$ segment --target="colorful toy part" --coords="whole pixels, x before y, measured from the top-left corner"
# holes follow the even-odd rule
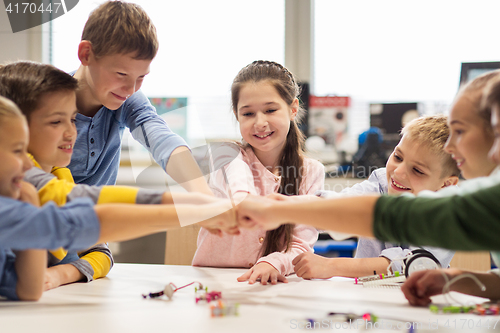
[[[471,306],[448,306],[440,307],[436,305],[430,305],[429,308],[431,312],[436,314],[441,313],[469,313],[479,315],[500,315],[500,307],[499,303],[482,303],[484,304],[479,304]]]
[[[217,300],[219,301],[215,304],[211,304],[210,306],[211,312],[211,316],[214,317],[234,316],[238,316],[239,314],[239,303],[233,304],[227,304],[222,300]]]
[[[213,300],[217,300],[221,298],[221,292],[215,291],[211,291],[213,292],[205,292],[205,294],[200,295],[195,298],[197,304],[200,300],[203,300],[209,303]]]

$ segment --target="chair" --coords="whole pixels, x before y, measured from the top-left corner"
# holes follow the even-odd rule
[[[164,263],[168,265],[191,265],[191,263],[197,248],[197,238],[200,227],[196,225],[190,225],[188,226],[167,231],[166,235],[165,258]]]
[[[476,271],[487,271],[491,269],[491,261],[489,252],[465,252],[457,251],[454,256],[450,264],[450,268],[456,268],[465,270]]]

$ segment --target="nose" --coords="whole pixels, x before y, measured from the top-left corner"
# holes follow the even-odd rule
[[[23,172],[24,172],[32,168],[32,163],[27,154],[23,154],[22,165]]]
[[[453,153],[454,149],[454,139],[451,134],[450,135],[447,140],[445,144],[443,149],[444,149],[446,153],[451,154]]]
[[[396,175],[398,179],[405,179],[406,177],[406,167],[404,164],[404,160],[403,163],[399,163],[394,170],[394,174]]]
[[[138,90],[139,90],[140,86],[140,84],[136,84],[136,81],[134,80],[128,80],[123,88],[123,92],[127,95],[123,97],[128,97],[130,96]]]
[[[66,140],[70,140],[77,136],[77,132],[76,127],[74,123],[70,123],[70,124],[66,129],[64,133],[64,137]]]

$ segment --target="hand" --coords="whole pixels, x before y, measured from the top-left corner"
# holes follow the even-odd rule
[[[240,282],[249,281],[249,284],[254,284],[259,278],[262,285],[267,285],[269,280],[274,286],[278,281],[288,283],[288,280],[281,274],[280,274],[278,270],[271,265],[266,262],[260,262],[247,271],[246,273],[236,279]]]
[[[57,268],[57,266],[53,266],[46,269],[45,273],[44,286],[44,291],[45,291],[59,287],[62,283],[62,274],[60,274],[60,272]]]
[[[245,228],[252,229],[261,228],[267,230],[272,230],[278,228],[282,223],[278,222],[273,218],[268,210],[269,210],[276,201],[260,196],[250,195],[237,206],[237,217],[239,226]]]
[[[294,258],[292,262],[296,275],[305,279],[314,279],[312,278],[327,279],[332,277],[336,274],[331,270],[331,262],[332,258],[326,258],[315,254],[310,252],[301,253],[301,254]]]
[[[411,305],[423,306],[427,306],[431,301],[430,297],[441,294],[444,286],[446,283],[445,274],[450,281],[455,276],[460,274],[460,271],[456,269],[440,269],[438,270],[426,270],[413,272],[410,277],[406,280],[401,289],[407,299]]]
[[[19,200],[33,205],[39,207],[40,203],[38,193],[35,187],[31,184],[27,182],[23,181],[21,181],[21,189],[20,196]]]
[[[236,213],[231,204],[228,200],[217,199],[217,202],[210,204],[199,206],[198,205],[199,209],[203,209],[207,212],[214,211],[214,216],[217,212],[221,212],[218,215],[209,218],[199,223],[199,225],[207,229],[210,233],[215,234],[221,236],[223,231],[231,235],[236,235],[240,234],[240,233],[236,219]]]
[[[50,267],[46,269],[45,274],[44,291],[56,288],[62,285],[75,282],[80,281],[86,277],[74,266],[70,264],[63,264]]]

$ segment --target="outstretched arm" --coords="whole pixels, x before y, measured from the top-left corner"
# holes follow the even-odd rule
[[[373,225],[373,216],[375,204],[379,196],[370,196],[329,199],[305,202],[289,201],[277,201],[266,198],[253,196],[250,196],[238,205],[238,219],[241,226],[246,227],[260,227],[269,230],[275,229],[280,225],[286,223],[304,224],[314,226],[319,229],[350,233],[368,237],[373,237],[372,225]]]
[[[170,229],[189,225],[197,223],[201,226],[211,228],[216,228],[231,234],[238,234],[239,232],[235,222],[235,213],[229,200],[221,200],[214,203],[203,205],[158,205],[154,206],[148,205],[125,205],[115,204],[99,205],[95,206],[95,211],[100,221],[101,227],[100,237],[97,243],[122,241],[136,238]]]
[[[356,277],[365,276],[373,274],[373,271],[385,273],[390,264],[389,260],[383,257],[369,258],[327,258],[308,252],[298,255],[292,262],[294,266],[297,276],[307,279],[327,279],[335,276],[352,277]]]
[[[171,155],[165,170],[173,179],[189,192],[200,192],[209,195],[213,195],[199,167],[188,148],[184,146],[180,146],[173,151]]]

